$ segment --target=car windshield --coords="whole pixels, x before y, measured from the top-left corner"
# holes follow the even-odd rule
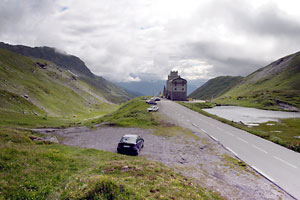
[[[131,143],[135,144],[136,142],[136,138],[134,137],[122,137],[121,141],[119,142],[124,143]]]

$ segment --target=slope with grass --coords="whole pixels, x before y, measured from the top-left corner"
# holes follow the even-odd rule
[[[10,129],[11,128],[0,128],[0,199],[220,199],[216,195],[200,187],[191,180],[156,162],[148,161],[142,158],[122,155],[114,153],[90,149],[79,148],[49,143],[31,141],[30,137],[39,135],[30,131]]]
[[[80,77],[80,79],[86,82],[91,85],[98,90],[101,91],[102,96],[109,101],[116,103],[123,103],[136,95],[131,94],[127,91],[120,87],[104,79],[103,77],[97,76],[90,71],[82,60],[77,57],[72,55],[68,55],[56,49],[48,47],[36,47],[32,48],[27,46],[19,45],[11,45],[0,42],[0,48],[9,50],[22,55],[46,60],[50,61],[58,66],[61,70],[70,70],[71,73]]]
[[[238,85],[221,96],[216,99],[215,102],[223,104],[230,104],[268,109],[283,110],[281,109],[292,110],[299,110],[300,106],[300,52],[284,57],[254,72],[243,79],[242,83]]]
[[[85,82],[85,81],[66,70],[61,69],[51,62],[44,60],[26,57],[6,50],[0,49],[0,100],[1,104],[0,111],[1,124],[5,124],[9,122],[12,124],[17,121],[20,123],[27,118],[36,118],[41,117],[46,120],[50,117],[57,117],[67,119],[75,119],[88,118],[103,115],[117,108],[117,105],[112,104],[103,97],[101,91]]]
[[[114,112],[104,116],[98,119],[88,121],[86,125],[93,125],[101,123],[111,125],[109,126],[129,127],[150,128],[152,128],[158,124],[153,115],[146,110],[150,106],[144,102],[146,101],[141,100],[145,97],[139,97],[131,100],[123,104],[119,109]]]
[[[220,96],[228,91],[241,82],[243,78],[239,76],[235,77],[231,76],[222,76],[211,79],[204,84],[189,95],[190,98],[206,100],[210,100],[210,99],[219,97]]]

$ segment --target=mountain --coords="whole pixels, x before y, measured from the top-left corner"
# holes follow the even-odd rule
[[[203,85],[194,91],[188,96],[196,99],[209,100],[213,98],[216,98],[220,96],[228,91],[242,81],[243,77],[239,76],[234,77],[232,76],[221,76],[209,80]]]
[[[83,116],[87,117],[104,114],[115,108],[116,106],[104,98],[101,91],[86,82],[82,80],[69,70],[62,69],[50,61],[23,56],[4,49],[0,49],[0,117],[5,119],[5,116],[11,116],[15,117],[19,114],[37,116],[47,116],[69,118],[75,118]]]
[[[116,84],[130,91],[134,92],[139,96],[154,96],[159,94],[159,92],[163,93],[163,89],[165,82],[166,81],[140,81],[138,82],[134,81],[131,82],[117,82]]]
[[[159,94],[159,92],[163,93],[163,89],[166,83],[166,81],[164,80],[158,80],[156,81],[149,81],[129,82],[117,82],[116,84],[135,94],[139,96],[154,96]],[[188,95],[191,91],[194,91],[199,83],[199,81],[188,81],[187,88]]]
[[[0,42],[0,48],[8,50],[25,56],[42,59],[50,61],[55,64],[61,69],[69,70],[71,72],[76,76],[77,76],[82,80],[88,83],[94,87],[101,91],[102,94],[105,99],[114,103],[119,103],[124,102],[135,96],[135,95],[129,93],[122,88],[110,82],[99,76],[94,75],[87,67],[83,61],[79,58],[72,55],[68,55],[57,50],[53,48],[47,47],[34,47],[34,48],[21,45],[11,45]]]
[[[258,107],[266,109],[275,109],[296,110],[300,108],[300,52],[289,55],[279,59],[264,67],[257,70],[246,77],[240,83],[224,94],[216,99],[216,102]]]

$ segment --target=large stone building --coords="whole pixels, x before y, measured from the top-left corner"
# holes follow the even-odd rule
[[[178,73],[178,71],[171,71],[165,86],[163,95],[167,98],[171,100],[184,101],[187,99],[187,81],[179,76]]]

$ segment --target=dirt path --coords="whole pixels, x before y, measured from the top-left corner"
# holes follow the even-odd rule
[[[121,137],[125,134],[140,134],[145,140],[145,145],[139,155],[150,160],[159,161],[185,175],[194,178],[201,185],[207,188],[220,193],[220,195],[226,199],[292,199],[292,198],[270,182],[258,174],[250,168],[237,160],[232,159],[231,155],[219,144],[210,139],[205,135],[200,135],[197,140],[193,137],[180,136],[168,137],[157,136],[152,134],[152,130],[133,128],[123,128],[101,127],[91,130],[85,127],[76,127],[64,129],[40,129],[35,131],[49,135],[56,135],[61,144],[102,150],[116,152],[116,147]]]

